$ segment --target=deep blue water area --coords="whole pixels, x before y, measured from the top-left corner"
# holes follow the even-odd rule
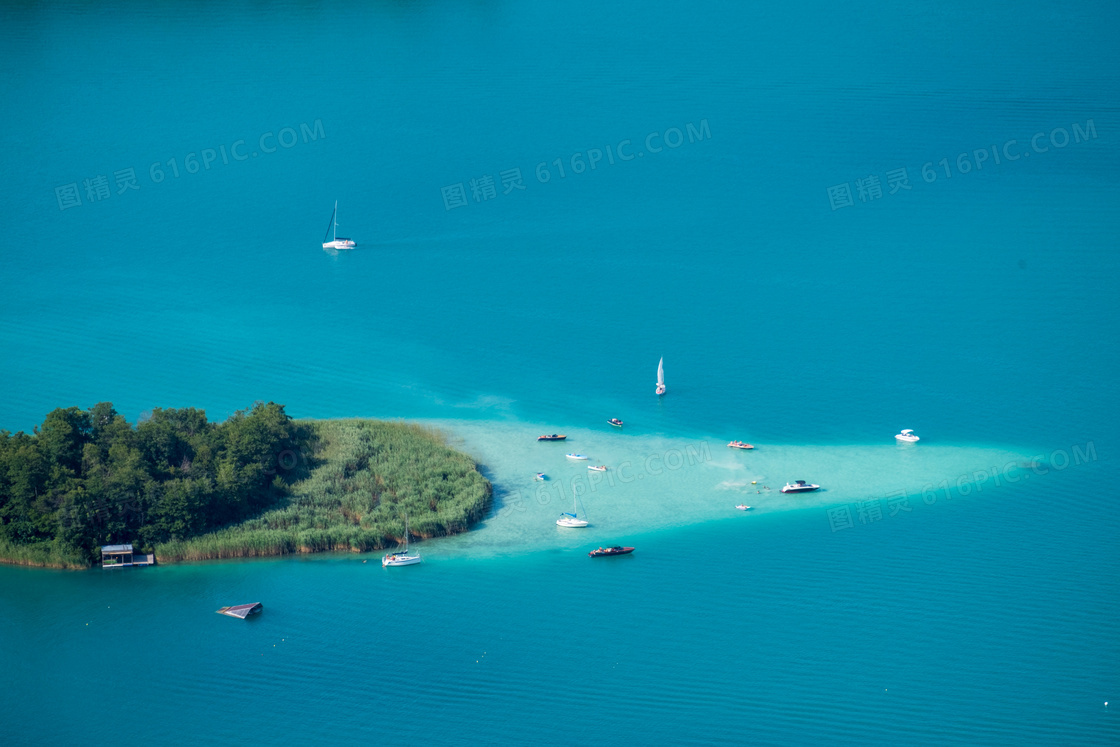
[[[259,740],[541,743],[635,742],[1116,743],[1120,700],[1117,490],[1118,346],[1120,10],[1112,3],[802,5],[451,2],[160,4],[78,2],[0,8],[0,170],[5,175],[0,273],[0,429],[29,431],[54,407],[111,401],[132,421],[154,407],[201,407],[215,420],[260,400],[281,402],[294,417],[425,418],[507,430],[523,423],[582,429],[622,416],[634,437],[744,439],[764,445],[815,446],[830,460],[913,427],[928,445],[1086,457],[1030,479],[981,489],[833,532],[820,510],[783,511],[653,528],[626,538],[635,555],[596,561],[560,542],[502,554],[439,551],[421,567],[384,571],[372,556],[340,556],[70,573],[0,567],[0,667],[15,684],[0,704],[1,734],[16,744],[130,739],[179,744],[242,731]],[[323,252],[321,235],[337,199],[339,232],[358,241],[352,252]],[[212,613],[221,605],[261,600],[266,613],[244,624]],[[664,356],[669,394],[653,396],[657,360]]]

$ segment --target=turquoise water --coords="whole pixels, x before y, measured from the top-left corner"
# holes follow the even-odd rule
[[[170,566],[141,571],[72,573],[0,568],[0,669],[16,684],[0,703],[4,740],[19,743],[130,740],[184,744],[243,729],[262,739],[533,743],[640,742],[1116,743],[1120,681],[1116,491],[1118,198],[1116,6],[901,7],[577,4],[554,8],[498,3],[391,2],[375,4],[192,7],[70,4],[0,9],[0,164],[6,177],[0,292],[0,428],[29,430],[53,407],[110,400],[132,420],[152,407],[197,406],[219,419],[257,399],[281,401],[295,417],[409,417],[436,424],[479,461],[497,487],[495,513],[469,535],[420,545],[429,562],[391,574],[365,555]],[[336,198],[341,231],[360,247],[332,257],[318,245]],[[593,527],[564,534],[551,521],[579,491]],[[807,478],[828,488],[798,501],[758,489]],[[221,605],[261,600],[266,613],[246,624],[212,614]],[[639,547],[632,557],[590,562],[586,549],[620,541]],[[612,468],[600,482],[561,456],[575,449]],[[914,428],[924,440],[910,449],[892,443],[898,428]],[[883,196],[862,201],[857,180],[878,177]],[[659,357],[664,356],[670,394],[652,395]],[[853,204],[832,209],[828,189],[848,184]],[[461,184],[468,204],[449,209],[441,190]],[[536,444],[538,432],[567,431],[570,444]],[[501,175],[517,168],[524,188],[505,194]],[[890,192],[891,172],[905,167],[910,188]],[[755,453],[729,452],[730,437],[757,443]]]

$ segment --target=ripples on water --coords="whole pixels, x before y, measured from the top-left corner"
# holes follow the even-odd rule
[[[7,700],[8,713],[56,713],[68,738],[147,713],[141,732],[170,740],[209,729],[185,714],[204,713],[217,724],[236,723],[266,740],[327,731],[335,738],[359,738],[392,723],[397,739],[584,742],[591,739],[780,741],[825,739],[856,732],[862,741],[921,741],[936,733],[940,742],[972,743],[980,739],[1095,739],[1108,731],[1098,689],[1112,675],[1106,661],[1115,653],[1116,617],[1109,614],[1118,590],[1105,540],[1110,528],[1092,519],[1105,502],[1070,500],[1099,470],[1082,465],[1083,472],[915,508],[911,513],[833,533],[817,510],[747,516],[628,537],[640,549],[631,557],[593,562],[583,546],[507,557],[431,557],[425,565],[397,574],[356,556],[165,567],[143,571],[53,574],[2,568],[8,608],[2,633],[39,653],[32,665],[9,648],[2,664],[31,678]],[[141,687],[124,703],[91,696],[80,687],[127,660]],[[245,623],[212,614],[219,605],[264,600],[265,614]]]

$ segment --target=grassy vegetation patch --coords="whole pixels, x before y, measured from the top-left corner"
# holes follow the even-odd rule
[[[430,538],[463,532],[488,512],[493,491],[469,457],[448,447],[438,431],[413,424],[367,420],[297,421],[312,431],[312,451],[301,455],[311,469],[309,477],[292,485],[287,498],[263,514],[235,525],[187,539],[158,544],[155,549],[158,561],[166,561],[265,556],[301,552],[378,550],[398,544],[404,538],[403,516],[407,514],[412,538]]]

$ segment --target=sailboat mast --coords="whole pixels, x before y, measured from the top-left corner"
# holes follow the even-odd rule
[[[336,225],[337,201],[336,201],[328,229],[324,237],[324,242],[326,242],[328,236],[330,236],[332,242],[335,238],[334,234]]]

